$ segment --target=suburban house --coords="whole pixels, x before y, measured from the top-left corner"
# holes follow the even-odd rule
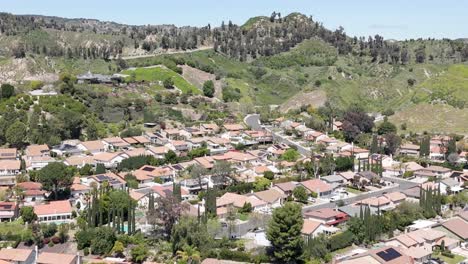
[[[325,182],[319,179],[313,179],[305,181],[298,183],[301,185],[309,192],[311,193],[315,193],[320,197],[327,197],[331,195],[332,191],[332,186]]]
[[[339,174],[335,174],[335,175],[324,176],[320,178],[320,179],[329,184],[335,189],[339,187],[345,186],[347,182],[348,181]]]
[[[42,185],[41,183],[33,182],[21,182],[23,183],[18,183],[17,186],[23,190],[24,201],[27,203],[33,203],[42,201],[46,198],[44,196],[46,192],[42,190]]]
[[[333,263],[340,264],[360,264],[364,263],[381,264],[414,264],[415,262],[412,257],[405,254],[402,249],[396,247],[387,246],[377,249],[372,249],[360,254],[354,255],[343,259],[337,260]]]
[[[133,136],[135,137],[131,137],[136,141],[137,141],[138,144],[145,145],[149,145],[147,144],[151,143],[149,139],[143,136]]]
[[[429,259],[435,247],[441,246],[441,244],[445,244],[445,247],[450,250],[458,246],[459,241],[452,238],[446,236],[445,233],[434,229],[426,228],[402,234],[392,238],[386,241],[385,245],[401,248],[405,253],[413,258],[416,262],[421,263]]]
[[[129,156],[122,152],[100,152],[102,153],[97,153],[93,155],[94,160],[95,164],[99,164],[99,163],[104,165],[104,167],[108,169],[115,168],[125,159],[129,157]]]
[[[216,205],[218,209],[223,208],[227,209],[228,207],[232,206],[236,208],[241,208],[245,205],[243,204],[249,203],[252,205],[253,211],[260,212],[267,212],[269,211],[269,207],[267,202],[261,200],[254,196],[249,196],[241,195],[234,193],[226,192],[224,195],[216,199]]]
[[[17,149],[15,148],[0,148],[0,160],[15,160],[18,158]]]
[[[72,208],[69,200],[64,200],[62,201],[52,201],[46,204],[34,205],[34,212],[37,216],[39,222],[54,223],[72,222]]]
[[[16,203],[14,202],[10,202],[0,201],[0,221],[2,222],[7,221],[11,221],[18,217],[19,209]]]
[[[449,194],[458,193],[464,190],[463,183],[461,182],[456,178],[447,178],[440,181],[440,185],[441,193],[444,194]]]
[[[69,254],[57,253],[45,252],[41,252],[38,256],[36,262],[36,264],[80,264],[81,262],[80,258],[78,254]]]
[[[0,261],[5,264],[9,263],[20,264],[31,264],[35,263],[35,251],[31,249],[7,248],[2,248],[0,251]]]
[[[362,171],[357,173],[356,173],[353,180],[353,184],[356,186],[365,186],[370,185],[374,183],[378,183],[381,181],[381,177],[377,174],[371,171]]]
[[[278,190],[282,192],[283,194],[287,196],[291,196],[293,192],[297,185],[297,182],[295,182],[289,181],[291,182],[277,183],[273,186],[273,188]]]
[[[149,146],[147,149],[148,154],[152,155],[153,156],[157,159],[163,159],[168,152],[169,152],[169,148],[168,148],[165,146],[159,146],[157,147],[153,146]]]
[[[304,218],[307,219],[317,221],[321,223],[325,224],[329,226],[334,226],[347,221],[349,217],[346,213],[342,212],[329,208],[323,208],[325,209],[321,209],[305,212],[304,214]]]
[[[214,134],[218,133],[220,129],[219,126],[213,123],[209,123],[207,124],[202,124],[200,125],[201,129],[207,132],[207,134]]]
[[[147,165],[143,165],[140,169],[136,170],[131,174],[136,177],[137,181],[141,184],[142,184],[154,181],[157,178],[161,180],[163,182],[167,182],[172,181],[175,176],[175,170],[169,166],[164,166],[158,167]]]
[[[86,141],[82,142],[77,145],[77,148],[85,152],[90,152],[88,153],[94,154],[102,152],[105,152],[106,150],[105,146],[103,142],[99,140],[95,140],[93,141]]]
[[[391,200],[384,196],[380,196],[378,197],[371,197],[357,202],[356,204],[361,205],[366,205],[370,207],[370,208],[379,209],[383,211],[395,209],[395,205],[391,202]]]
[[[400,155],[404,155],[413,157],[417,157],[419,156],[420,146],[418,145],[410,144],[406,143],[408,144],[402,144],[404,145],[400,146],[399,153]]]
[[[73,182],[70,188],[71,192],[71,195],[76,198],[80,198],[78,197],[83,196],[86,194],[90,192],[91,188],[90,186],[85,185],[81,183],[81,178],[77,177],[74,177]]]
[[[266,202],[271,208],[277,208],[282,206],[283,201],[286,197],[284,194],[277,190],[272,188],[267,190],[253,193],[247,196],[254,196],[259,199]]]
[[[111,187],[115,189],[124,189],[126,185],[126,182],[115,174],[111,172],[107,172],[107,173],[89,176],[87,178],[85,183],[90,187],[92,182],[96,182],[98,189],[105,181]]]
[[[81,168],[87,164],[88,164],[94,167],[96,164],[95,160],[94,160],[93,156],[70,156],[72,157],[68,157],[64,162],[65,165],[70,166],[74,166],[78,168]]]
[[[0,185],[14,185],[16,181],[16,180],[15,176],[21,173],[21,161],[19,160],[14,160],[2,159],[4,160],[0,160]]]
[[[122,138],[118,137],[109,137],[101,140],[104,145],[105,152],[106,151],[113,151],[122,150],[127,148],[130,147],[130,144],[123,140]]]
[[[173,151],[178,152],[186,152],[190,150],[190,145],[188,142],[179,140],[170,140],[165,146]]]
[[[415,172],[415,175],[428,175],[437,177],[446,178],[450,177],[452,170],[444,167],[438,166],[433,166],[428,166],[427,168],[423,168]]]
[[[27,147],[26,146],[24,159],[26,163],[26,169],[29,170],[37,170],[41,169],[47,165],[52,162],[55,162],[55,159],[50,156],[50,150],[48,146],[44,144],[42,145],[31,145]]]
[[[390,192],[392,193],[387,193],[383,194],[383,196],[391,201],[395,206],[401,203],[407,199],[405,198],[407,198],[405,194],[400,192]]]
[[[304,219],[303,227],[302,228],[301,233],[304,237],[309,238],[313,238],[323,233],[325,233],[325,229],[323,223],[316,221],[308,219]]]
[[[461,241],[464,242],[468,242],[468,222],[459,217],[456,217],[442,223],[440,226],[434,228],[443,232],[448,236]]]

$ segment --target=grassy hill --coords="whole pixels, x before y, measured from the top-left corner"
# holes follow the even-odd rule
[[[150,68],[140,68],[129,70],[123,71],[124,74],[130,75],[134,74],[136,81],[153,82],[162,82],[170,77],[172,79],[176,88],[180,89],[183,93],[187,93],[190,91],[194,94],[201,94],[201,91],[197,87],[192,84],[188,82],[181,76],[175,72],[169,69],[162,67],[154,67]]]

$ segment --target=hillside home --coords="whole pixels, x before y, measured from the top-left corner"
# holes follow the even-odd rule
[[[266,202],[270,208],[274,209],[275,208],[281,207],[283,203],[285,198],[286,198],[284,194],[277,190],[272,188],[272,189],[267,190],[258,192],[251,193],[253,194],[249,194],[246,196],[253,196],[261,200]]]
[[[320,209],[316,210],[308,211],[303,214],[305,219],[313,220],[329,226],[335,226],[348,220],[349,220],[349,216],[346,213],[342,212],[329,208],[323,208],[325,209]]]
[[[299,183],[299,185],[303,186],[309,192],[317,193],[318,197],[329,197],[332,193],[332,186],[325,182],[319,179],[312,179],[310,180],[304,181]]]
[[[399,153],[401,155],[403,155],[413,157],[419,157],[420,146],[408,143],[407,143],[400,146]]]
[[[241,195],[234,193],[227,192],[222,196],[218,198],[217,197],[216,204],[217,208],[223,208],[227,209],[228,207],[232,206],[235,208],[241,208],[245,205],[243,204],[249,203],[252,205],[253,211],[258,212],[269,212],[270,210],[268,203],[262,200],[261,200],[254,196],[249,196]]]
[[[14,185],[16,181],[16,175],[19,175],[21,172],[21,161],[19,160],[0,160],[0,185]]]
[[[0,148],[0,160],[16,160],[18,157],[17,149],[15,148]]]
[[[17,218],[19,214],[19,208],[16,202],[10,202],[0,201],[0,222],[9,221],[11,221]]]
[[[23,183],[18,183],[17,186],[23,190],[23,200],[27,203],[34,203],[44,201],[46,192],[42,190],[42,184],[37,182],[21,182]]]
[[[108,169],[116,168],[122,161],[123,160],[129,158],[129,156],[122,152],[103,152],[99,153],[95,153],[93,156],[95,164],[102,164]]]
[[[109,137],[101,140],[101,141],[104,145],[105,152],[106,151],[114,151],[128,149],[126,148],[130,147],[130,144],[123,140],[122,138],[118,137]]]
[[[360,254],[350,256],[343,259],[337,260],[333,263],[340,264],[361,264],[365,263],[380,264],[414,264],[415,262],[412,257],[405,254],[401,248],[395,247],[386,246],[378,249],[372,249]]]
[[[93,141],[86,141],[82,142],[77,145],[77,148],[83,151],[84,152],[89,152],[90,154],[94,154],[99,153],[107,151],[103,142],[99,140],[95,140]]]
[[[157,147],[153,146],[149,146],[147,149],[148,154],[153,156],[157,159],[163,159],[167,153],[168,153],[170,149],[168,147],[164,146],[159,146]]]
[[[150,132],[146,132],[144,135],[150,142],[152,144],[160,145],[164,145],[169,142],[169,140],[163,136],[158,132],[153,132],[155,133]]]
[[[0,251],[0,262],[4,263],[5,264],[9,263],[10,264],[31,264],[35,263],[35,254],[34,250],[30,249],[8,248],[2,248]]]
[[[94,167],[96,164],[95,159],[92,157],[94,156],[70,156],[72,157],[68,157],[64,162],[65,165],[70,166],[74,166],[80,169],[81,168],[88,164]]]
[[[304,219],[303,227],[302,228],[301,233],[304,237],[305,238],[314,238],[320,235],[320,234],[327,233],[326,228],[324,224],[320,222],[308,219]]]
[[[38,222],[51,223],[57,223],[72,222],[72,208],[69,200],[64,200],[62,201],[52,201],[46,204],[34,205],[34,212],[37,216]]]
[[[88,186],[92,186],[92,184],[94,181],[97,185],[98,190],[105,181],[111,188],[116,189],[125,189],[126,183],[126,182],[115,174],[111,172],[107,172],[107,173],[88,176],[82,183]]]
[[[82,263],[78,254],[67,254],[59,253],[45,252],[41,252],[38,256],[36,262],[36,264],[80,264]]]

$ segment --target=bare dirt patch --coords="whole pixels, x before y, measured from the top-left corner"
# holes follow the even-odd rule
[[[222,86],[223,84],[221,80],[216,80],[216,76],[213,74],[208,73],[195,68],[191,67],[187,65],[181,65],[183,66],[179,66],[183,69],[183,73],[182,75],[187,81],[198,87],[201,91],[204,83],[205,82],[209,80],[213,81],[215,88],[215,97],[217,98],[221,98],[222,96]]]
[[[280,106],[280,111],[285,112],[286,112],[293,109],[297,109],[304,105],[310,105],[317,108],[318,107],[323,106],[327,99],[326,92],[322,90],[318,90],[316,91],[308,92],[304,92],[302,91],[293,96]]]

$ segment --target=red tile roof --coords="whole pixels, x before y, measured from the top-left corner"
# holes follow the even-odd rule
[[[301,184],[311,192],[320,193],[328,192],[332,190],[332,188],[330,185],[323,181],[319,179],[311,179],[313,180],[309,180],[299,183]]]
[[[34,206],[34,210],[35,214],[39,216],[42,215],[63,214],[71,213],[72,212],[72,208],[70,203],[67,199],[62,201],[53,201],[48,204],[43,204]]]

